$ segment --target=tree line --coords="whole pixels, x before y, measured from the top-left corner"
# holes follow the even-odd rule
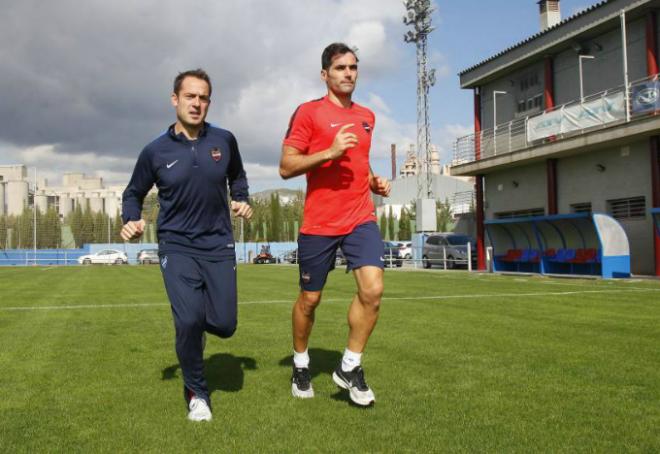
[[[37,245],[39,249],[56,248],[78,248],[87,243],[119,243],[124,242],[119,235],[122,225],[121,215],[117,212],[114,216],[90,210],[88,206],[82,207],[79,203],[65,219],[60,219],[58,212],[53,206],[44,213],[36,209]],[[304,193],[299,190],[284,203],[277,192],[272,193],[267,199],[252,199],[250,203],[253,209],[253,217],[249,222],[232,216],[232,225],[236,241],[255,242],[292,242],[297,240],[298,231],[303,221]],[[6,249],[34,248],[34,238],[35,214],[31,208],[27,208],[18,216],[0,215],[0,248]],[[414,230],[416,216],[414,200],[403,207],[397,219],[391,207],[377,219],[383,239],[397,241],[409,241]],[[156,224],[159,211],[157,194],[149,194],[145,199],[142,213],[147,225],[147,229],[143,237],[135,242],[156,243]],[[436,203],[437,231],[450,231],[453,227],[453,218],[448,201]]]

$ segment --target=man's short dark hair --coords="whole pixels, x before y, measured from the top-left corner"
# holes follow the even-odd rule
[[[193,77],[204,81],[208,84],[209,90],[209,97],[212,92],[212,86],[210,78],[206,72],[200,68],[196,68],[198,69],[184,71],[178,74],[174,81],[173,87],[173,91],[177,96],[181,88],[181,84],[186,77]]]
[[[354,55],[357,61],[359,61],[356,54],[354,49],[343,43],[332,43],[325,48],[322,54],[322,69],[327,70],[329,69],[335,56],[340,56],[350,52]]]

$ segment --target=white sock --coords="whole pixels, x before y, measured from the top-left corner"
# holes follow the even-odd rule
[[[307,368],[309,367],[310,357],[309,359],[308,349],[307,349],[303,352],[299,353],[294,350],[293,357],[294,364],[296,368]]]
[[[343,371],[346,372],[352,371],[354,368],[361,365],[361,359],[362,353],[353,352],[346,348],[343,356],[341,366]]]

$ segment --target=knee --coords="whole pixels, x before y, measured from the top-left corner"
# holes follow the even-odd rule
[[[312,315],[317,307],[320,303],[321,299],[321,292],[313,292],[303,291],[298,299],[297,303],[305,315]]]
[[[363,287],[359,289],[359,298],[362,303],[366,306],[368,306],[378,310],[380,305],[383,292],[384,288],[382,282],[375,282]]]
[[[221,338],[228,338],[232,336],[235,332],[237,327],[237,320],[236,319],[232,320],[227,320],[216,323],[208,324],[206,328],[207,331]]]

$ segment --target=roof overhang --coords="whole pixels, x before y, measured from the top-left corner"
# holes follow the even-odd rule
[[[559,24],[545,31],[539,33],[478,64],[459,73],[461,88],[467,89],[480,86],[519,68],[527,66],[533,61],[538,61],[548,55],[552,55],[571,47],[576,42],[587,40],[619,26],[621,11],[625,11],[627,22],[637,19],[647,14],[649,10],[660,7],[660,0],[606,0],[591,7],[563,21]]]

